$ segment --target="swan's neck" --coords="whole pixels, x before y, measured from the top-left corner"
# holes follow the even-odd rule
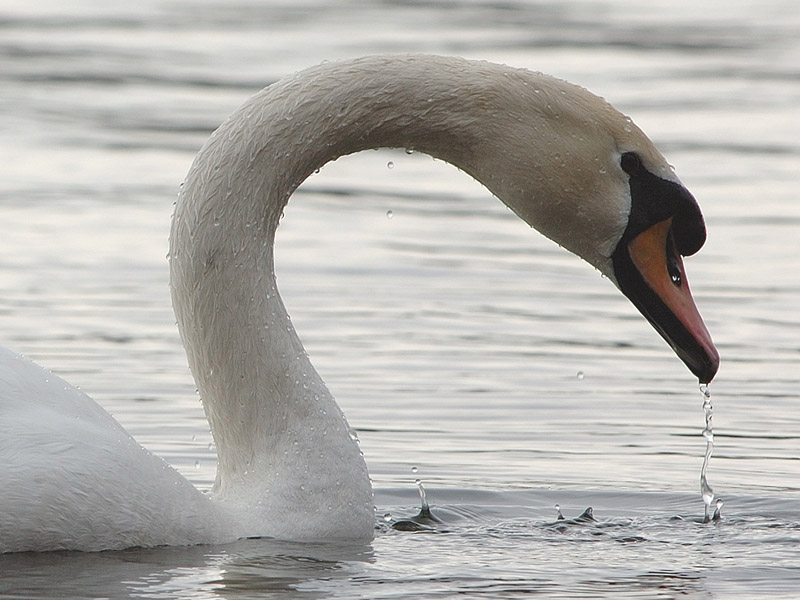
[[[353,491],[344,501],[372,509],[368,474],[344,417],[307,358],[276,289],[273,265],[273,240],[280,218],[291,193],[314,171],[337,157],[369,148],[404,147],[424,152],[459,166],[505,198],[529,193],[511,188],[512,182],[494,176],[510,168],[497,163],[516,160],[496,146],[494,127],[514,128],[514,124],[498,120],[520,118],[514,114],[497,115],[497,106],[503,106],[496,84],[499,67],[470,64],[470,78],[463,77],[466,61],[416,58],[405,61],[372,59],[322,67],[282,81],[258,93],[217,130],[196,158],[177,202],[172,228],[170,253],[172,296],[178,324],[218,449],[219,465],[215,490],[223,499],[253,488],[253,494],[270,494],[270,502],[302,503],[346,487]],[[276,499],[273,491],[282,489],[292,481],[292,489]],[[528,72],[529,81],[513,83],[521,89],[536,77]],[[508,68],[509,81],[519,79],[517,72]]]

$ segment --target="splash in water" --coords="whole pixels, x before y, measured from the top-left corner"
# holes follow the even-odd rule
[[[403,531],[436,531],[438,525],[442,524],[442,521],[432,513],[428,503],[425,489],[420,478],[416,478],[415,481],[420,497],[420,511],[417,515],[413,517],[392,522],[391,515],[386,520],[391,523],[391,527],[396,530]],[[412,473],[416,474],[418,471],[417,467],[412,467]]]
[[[416,479],[415,482],[420,496],[421,506],[421,514],[426,515],[430,515],[430,509],[429,505],[427,501],[426,493],[422,483],[421,479]]]
[[[705,427],[702,434],[706,441],[706,450],[701,470],[700,481],[701,493],[704,504],[704,522],[708,522],[712,520],[717,521],[721,519],[722,500],[718,498],[715,504],[714,502],[715,498],[714,491],[708,481],[707,474],[707,470],[710,459],[714,449],[713,422],[713,407],[709,390],[708,385],[700,384],[700,390],[703,395],[703,407],[705,419]],[[714,503],[715,509],[712,517],[711,512],[712,503]]]

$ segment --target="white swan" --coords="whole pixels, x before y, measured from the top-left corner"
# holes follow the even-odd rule
[[[190,365],[200,391],[220,458],[213,491],[201,494],[172,468],[140,446],[98,404],[65,382],[11,351],[0,351],[0,551],[71,549],[96,550],[138,546],[220,543],[246,536],[273,536],[286,539],[371,538],[374,528],[372,493],[366,466],[346,420],[306,355],[277,292],[273,267],[273,238],[285,204],[298,185],[317,168],[342,155],[376,147],[405,147],[447,160],[480,181],[530,225],[591,263],[620,288],[653,324],[703,383],[711,380],[718,366],[718,355],[691,298],[680,258],[701,248],[706,234],[699,208],[654,146],[630,120],[584,89],[544,75],[493,64],[432,56],[370,57],[319,66],[284,79],[254,96],[214,133],[195,159],[176,204],[170,242],[171,296]]]

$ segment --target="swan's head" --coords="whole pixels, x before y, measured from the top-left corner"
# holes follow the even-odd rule
[[[656,329],[703,384],[712,380],[719,366],[719,356],[690,293],[682,258],[698,251],[707,239],[703,216],[694,198],[677,178],[669,164],[641,130],[602,99],[572,84],[533,73],[513,70],[506,77],[516,83],[504,86],[504,97],[498,100],[508,116],[503,129],[479,144],[483,154],[480,161],[491,170],[479,176],[521,218],[565,248],[582,257],[614,282]]]

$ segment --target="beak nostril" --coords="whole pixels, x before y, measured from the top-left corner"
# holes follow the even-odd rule
[[[667,270],[669,274],[671,280],[673,284],[677,287],[681,287],[683,280],[682,272],[679,263],[674,259],[669,259],[667,262]]]
[[[719,357],[690,293],[682,258],[671,230],[672,222],[671,218],[655,224],[618,248],[613,255],[614,271],[620,289],[633,303],[664,338],[690,370],[705,384],[715,376],[719,361]]]

